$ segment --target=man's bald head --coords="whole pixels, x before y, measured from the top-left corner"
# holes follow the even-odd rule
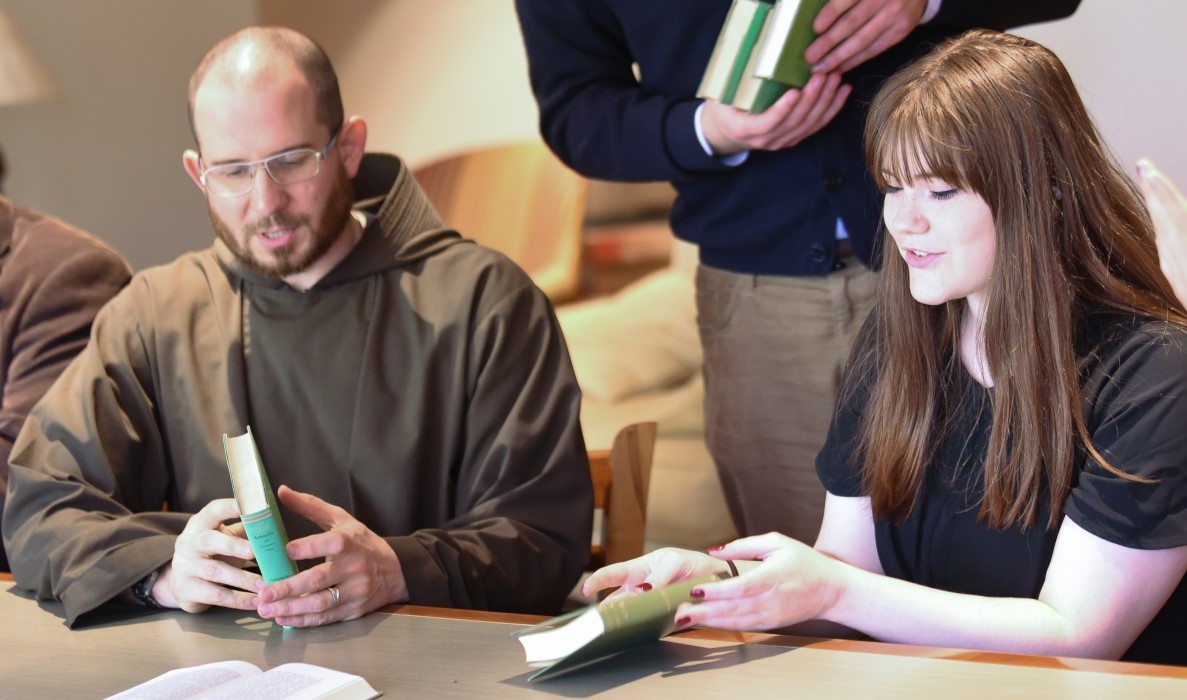
[[[196,142],[201,147],[194,119],[196,97],[208,77],[215,76],[229,84],[248,90],[259,80],[265,79],[279,67],[286,68],[294,65],[305,79],[313,94],[316,120],[332,131],[344,122],[344,111],[337,77],[329,58],[321,47],[307,36],[289,28],[253,26],[240,30],[218,42],[203,58],[190,79],[188,94],[188,107],[190,126]]]

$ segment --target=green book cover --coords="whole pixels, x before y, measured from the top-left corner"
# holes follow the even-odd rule
[[[552,619],[538,625],[513,632],[524,648],[528,664],[544,667],[530,676],[529,681],[553,677],[608,657],[635,646],[658,640],[675,630],[675,612],[681,602],[696,602],[689,594],[694,587],[730,577],[726,572],[675,583],[659,589],[586,607]]]
[[[744,77],[753,50],[760,40],[762,29],[768,16],[771,5],[760,0],[733,0],[696,94],[701,99],[710,99],[727,104],[732,102],[738,86]]]
[[[759,77],[754,74],[755,66],[758,60],[758,52],[753,52],[745,70],[745,76],[740,83],[730,104],[736,108],[755,114],[762,113],[773,104],[790,89],[789,85],[776,81]]]
[[[231,438],[223,434],[223,446],[235,496],[244,526],[262,576],[269,583],[295,575],[298,569],[284,548],[289,540],[252,433],[249,425],[246,434]]]
[[[811,67],[804,59],[804,51],[818,37],[811,25],[828,0],[777,0],[764,30],[762,39],[757,50],[757,59],[753,73],[756,77],[775,81],[791,87],[803,87],[811,76]]]

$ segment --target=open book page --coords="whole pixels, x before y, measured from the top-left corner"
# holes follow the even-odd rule
[[[567,623],[532,634],[517,637],[524,648],[527,663],[534,665],[544,665],[562,658],[586,645],[590,641],[602,634],[605,629],[604,620],[596,607],[590,607]]]
[[[310,664],[297,663],[283,664],[264,673],[250,663],[239,661],[226,661],[170,671],[156,678],[110,698],[108,700],[366,700],[380,696],[362,677]]]

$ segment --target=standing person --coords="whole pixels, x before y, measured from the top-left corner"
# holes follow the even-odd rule
[[[364,155],[366,125],[345,115],[331,61],[311,39],[286,28],[251,27],[229,36],[209,51],[190,80],[189,108],[197,149],[184,153],[184,167],[205,197],[217,239],[212,247],[139,274],[97,319],[94,340],[32,413],[14,446],[4,530],[17,585],[63,603],[70,626],[91,611],[117,600],[198,612],[212,605],[250,611],[287,626],[311,626],[355,618],[393,602],[542,613],[556,612],[589,559],[593,492],[578,417],[580,396],[558,325],[547,298],[507,259],[445,228],[402,165],[376,215],[351,210],[352,184]],[[244,565],[253,552],[240,527],[223,524],[238,517],[219,436],[242,434],[249,424],[280,501],[298,575],[268,584]]]
[[[1138,163],[1139,182],[1154,224],[1161,268],[1180,300],[1187,305],[1187,200],[1167,177],[1148,159],[1141,159]]]
[[[698,321],[704,353],[706,436],[735,526],[742,535],[778,531],[811,542],[819,526],[824,494],[811,466],[825,435],[845,356],[873,298],[878,192],[865,172],[860,143],[866,105],[882,80],[937,40],[973,27],[1004,28],[1071,15],[1079,0],[929,0],[831,0],[814,23],[821,36],[806,52],[818,72],[802,90],[792,90],[761,116],[693,97],[731,2],[727,0],[516,0],[543,137],[564,162],[587,177],[626,181],[667,180],[678,190],[669,221],[676,236],[699,246],[700,264],[696,277]]]
[[[1063,65],[1052,52],[1026,39],[978,29],[948,43],[887,81],[871,105],[866,131],[868,163],[885,194],[884,266],[878,301],[859,337],[817,470],[828,492],[823,523],[815,549],[776,533],[738,540],[709,553],[661,551],[593,573],[586,592],[609,586],[657,586],[736,563],[740,576],[694,590],[702,602],[678,610],[679,623],[742,629],[779,627],[811,619],[831,621],[885,641],[1051,655],[1187,664],[1187,470],[1187,313],[1159,271],[1152,228],[1135,185],[1109,154]]]
[[[0,397],[0,518],[4,510],[4,494],[7,487],[9,458],[13,443],[30,410],[85,345],[96,313],[130,280],[130,267],[116,252],[93,236],[58,219],[17,205],[0,195]],[[9,571],[7,554],[0,541],[0,571]]]

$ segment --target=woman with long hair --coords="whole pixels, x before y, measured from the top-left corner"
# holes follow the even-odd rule
[[[883,267],[880,298],[852,353],[834,419],[816,468],[828,492],[821,531],[814,548],[775,533],[738,540],[705,553],[666,549],[597,571],[584,585],[587,593],[618,585],[623,595],[737,565],[739,577],[699,586],[677,613],[678,624],[738,629],[773,629],[815,619],[835,623],[884,641],[1055,655],[1187,663],[1187,313],[1160,272],[1151,222],[1135,186],[1107,151],[1060,60],[1047,49],[1024,38],[977,29],[946,43],[886,81],[871,107],[865,133],[868,167],[885,194]]]

